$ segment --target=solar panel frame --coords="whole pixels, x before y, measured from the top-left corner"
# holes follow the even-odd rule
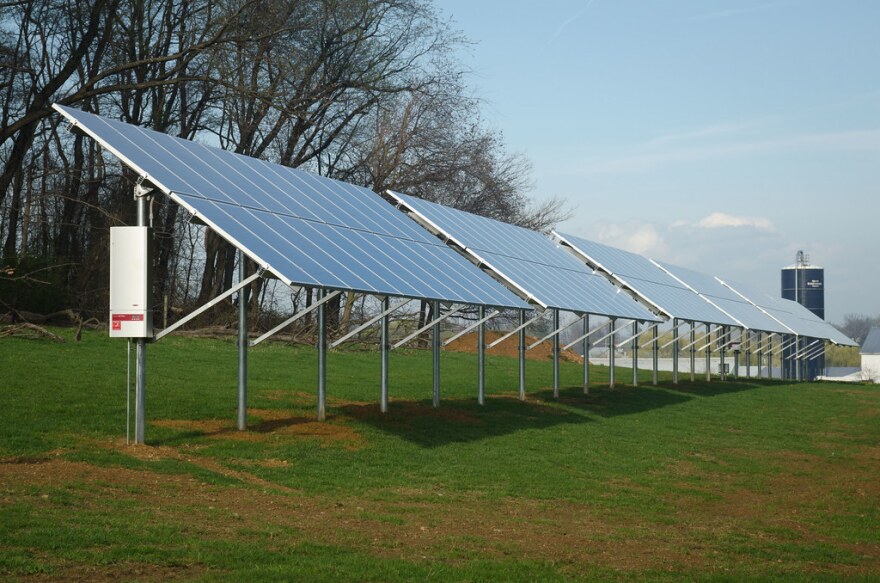
[[[56,104],[54,108],[79,130],[94,139],[147,182],[165,194],[286,284],[504,308],[529,309],[529,305],[395,210],[377,194],[360,187],[127,124]]]
[[[487,268],[523,297],[543,308],[654,322],[663,321],[616,287],[602,276],[596,274],[541,233],[388,190],[389,198],[418,222],[482,266]]]
[[[691,289],[681,283],[653,263],[647,257],[591,241],[575,236],[554,231],[553,235],[589,264],[594,265],[670,318],[687,321],[739,327],[740,324]]]

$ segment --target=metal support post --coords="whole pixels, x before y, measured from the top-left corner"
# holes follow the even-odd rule
[[[560,345],[559,338],[559,309],[553,309],[553,325],[555,332],[552,338],[553,370],[553,394],[555,399],[559,398],[560,375],[559,362]]]
[[[696,353],[696,326],[695,322],[691,322],[689,327],[690,329],[690,378],[691,382],[694,382],[696,377],[695,373]]]
[[[772,351],[773,343],[771,339],[769,346],[769,348],[766,354],[767,366],[767,378],[772,379],[773,377],[773,370],[772,372],[773,364],[773,349]],[[780,343],[782,340],[780,337]],[[781,369],[780,372],[781,375]]]
[[[658,337],[659,339],[659,327],[655,325],[653,331],[652,354],[652,383],[655,387],[658,383],[659,354]]]
[[[632,345],[632,383],[634,387],[638,385],[638,322],[633,320],[632,327],[633,327],[632,332],[633,336]]]
[[[583,321],[583,332],[584,336],[583,341],[583,351],[584,355],[583,372],[583,389],[585,395],[589,394],[589,354],[590,350],[589,327],[589,314],[585,314]]]
[[[485,399],[485,311],[485,306],[479,306],[479,317],[480,323],[478,329],[478,403],[483,406]]]
[[[518,346],[519,382],[519,400],[525,400],[526,387],[525,386],[525,366],[526,344],[526,310],[520,310],[519,315]]]
[[[240,432],[247,428],[247,365],[248,331],[247,315],[248,303],[248,286],[243,286],[238,293],[238,369],[238,405],[237,428]],[[239,281],[244,281],[247,277],[247,258],[243,252],[239,250]]]
[[[752,331],[745,331],[745,343],[746,371],[746,378],[751,378],[751,347]]]
[[[799,355],[802,349],[802,341],[800,337],[796,337],[795,351],[793,352],[792,359],[792,363],[795,369],[795,380],[799,382],[802,380],[801,362],[800,361]]]
[[[326,303],[321,303],[318,309],[317,319],[318,335],[317,344],[318,366],[318,392],[317,419],[322,422],[326,417],[326,363],[327,347],[326,324]],[[325,290],[319,288],[317,292],[317,301],[322,300],[326,292]]]
[[[385,414],[388,409],[389,387],[389,363],[390,341],[390,298],[386,295],[382,301],[382,307],[383,315],[380,325],[380,411]]]
[[[721,329],[721,334],[722,342],[720,348],[720,357],[719,372],[721,381],[726,381],[725,366],[726,362],[725,360],[727,339],[726,341],[727,332],[726,327],[722,326]]]
[[[679,355],[679,331],[677,319],[673,319],[673,384],[678,384]]]
[[[432,331],[432,344],[433,366],[433,407],[439,407],[440,403],[440,360],[441,338],[440,322],[436,317]],[[440,301],[435,301],[434,304],[435,315],[439,313],[440,305]]]
[[[761,380],[763,377],[764,353],[764,339],[762,338],[763,334],[760,332],[758,332],[758,341],[757,362],[758,372],[757,377]]]
[[[615,380],[615,351],[614,334],[616,323],[616,318],[610,318],[611,334],[609,338],[609,388],[614,388]]]
[[[706,324],[706,327],[708,335],[707,337],[708,339],[707,344],[705,348],[706,380],[707,382],[711,382],[711,349],[712,345],[711,332],[711,324]],[[717,337],[717,331],[716,334]]]
[[[135,427],[134,444],[145,444],[145,407],[146,373],[146,340],[138,337],[135,342],[136,346],[135,387]],[[137,184],[135,191],[137,214],[137,226],[148,226],[147,209],[147,197],[141,186]],[[152,265],[146,268],[151,269]]]

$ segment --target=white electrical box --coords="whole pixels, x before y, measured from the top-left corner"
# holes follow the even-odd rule
[[[110,249],[110,337],[152,338],[153,332],[151,297],[152,279],[152,236],[151,229],[145,226],[131,226],[127,227],[111,227]]]

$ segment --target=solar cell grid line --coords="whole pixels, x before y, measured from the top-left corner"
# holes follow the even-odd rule
[[[528,307],[522,301],[391,207],[388,203],[367,189],[148,130],[58,105],[54,107],[79,129],[96,140],[150,184],[167,195],[286,284],[463,303],[508,308]]]
[[[523,297],[543,308],[554,308],[581,314],[586,313],[655,322],[660,319],[609,282],[602,275],[596,275],[581,262],[562,249],[541,233],[398,193],[389,191],[388,198],[441,238],[493,273]]]
[[[604,273],[667,317],[690,321],[707,321],[719,324],[738,326],[738,322],[702,298],[691,289],[681,283],[661,269],[646,257],[574,236],[553,231],[554,236],[577,257]]]

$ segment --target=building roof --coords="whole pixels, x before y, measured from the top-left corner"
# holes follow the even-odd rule
[[[861,348],[860,353],[863,354],[880,354],[880,326],[873,326],[869,332]]]

